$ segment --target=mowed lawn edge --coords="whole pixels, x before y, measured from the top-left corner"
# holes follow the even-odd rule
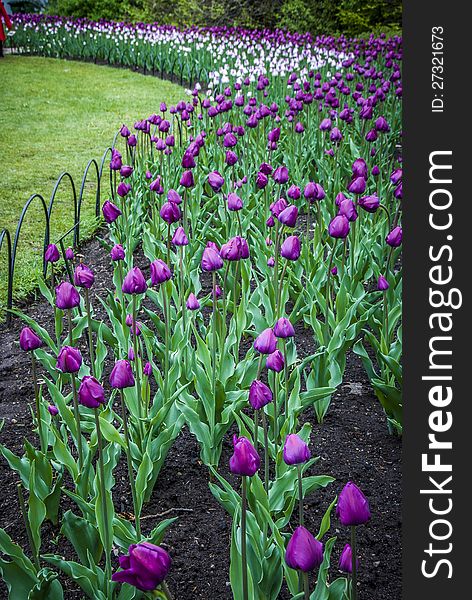
[[[99,162],[106,148],[111,144],[118,129],[124,122],[130,127],[137,121],[159,111],[160,102],[172,104],[183,98],[184,90],[176,84],[123,69],[60,59],[7,55],[0,63],[0,229],[8,228],[13,238],[23,205],[33,192],[41,194],[48,204],[56,180],[63,171],[67,171],[73,178],[78,193],[84,169],[92,157]],[[22,228],[15,271],[14,296],[16,300],[23,299],[36,288],[41,272],[41,255],[43,244],[44,219],[39,201],[30,210]],[[65,180],[57,198],[57,205],[53,212],[51,241],[66,232],[73,224],[73,202],[70,186]],[[94,211],[95,176],[92,170],[89,179],[91,183],[84,201],[82,234],[90,235],[95,226]],[[7,254],[5,246],[0,255],[0,311],[6,306]]]

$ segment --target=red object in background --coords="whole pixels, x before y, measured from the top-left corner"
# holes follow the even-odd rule
[[[12,27],[12,23],[8,14],[1,0],[0,1],[0,42],[5,42],[6,38],[5,32],[3,26],[3,21],[5,22],[5,26],[9,29],[13,28]]]

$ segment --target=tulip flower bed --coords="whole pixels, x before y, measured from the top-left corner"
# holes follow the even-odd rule
[[[399,153],[401,110],[401,39],[371,39],[367,42],[325,39],[314,44],[305,36],[286,37],[285,46],[278,35],[165,30],[148,27],[140,43],[151,47],[154,32],[166,51],[193,36],[195,51],[184,52],[192,81],[201,59],[207,72],[206,94],[197,86],[176,106],[161,104],[153,115],[121,128],[110,162],[113,192],[102,208],[105,224],[100,243],[107,260],[97,260],[98,252],[83,259],[71,248],[66,254],[69,278],[53,269],[60,256],[54,244],[47,247],[48,277],[40,286],[44,300],[38,315],[15,311],[24,322],[18,342],[30,361],[33,430],[21,450],[0,446],[3,457],[21,481],[17,490],[28,543],[20,547],[1,529],[1,569],[8,587],[48,598],[74,597],[67,580],[73,580],[85,596],[96,600],[195,596],[172,579],[172,548],[166,541],[186,517],[168,518],[165,510],[149,514],[148,507],[167,491],[160,483],[169,457],[182,439],[197,444],[201,469],[176,492],[185,496],[203,485],[226,535],[216,546],[228,553],[229,571],[214,575],[230,583],[225,596],[243,600],[378,598],[378,581],[370,574],[373,593],[367,596],[362,559],[369,554],[364,531],[376,521],[366,489],[385,486],[390,475],[384,472],[373,484],[364,456],[353,457],[327,442],[323,451],[337,455],[329,473],[319,467],[320,438],[348,421],[363,437],[372,435],[362,413],[352,415],[352,403],[337,398],[355,361],[362,362],[368,382],[369,409],[383,415],[383,432],[375,431],[376,441],[395,456],[402,427],[401,366],[401,168]],[[24,18],[25,49],[43,52],[53,30],[63,50],[75,56],[91,29],[117,47],[116,28],[86,23]],[[216,45],[201,53],[198,44],[213,36],[227,44],[215,73]],[[267,59],[241,60],[234,47],[268,48]],[[200,578],[212,584],[214,576],[204,569],[209,549],[200,548]],[[119,63],[135,47],[125,36]],[[316,501],[316,518],[307,510]]]

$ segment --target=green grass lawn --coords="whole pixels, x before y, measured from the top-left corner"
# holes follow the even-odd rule
[[[85,63],[35,57],[7,56],[0,60],[0,230],[8,227],[13,237],[22,208],[31,193],[40,193],[48,203],[54,184],[61,172],[68,171],[79,189],[84,168],[91,158],[100,159],[123,122],[131,128],[135,121],[158,111],[160,102],[174,103],[183,98],[183,89],[172,83],[125,70]],[[39,202],[29,213],[22,229],[15,272],[15,298],[20,299],[33,290],[40,274],[41,256],[44,227]],[[53,214],[51,241],[55,240],[73,225],[71,191],[65,185],[58,198],[59,203]],[[94,187],[92,183],[83,205],[87,223],[82,232],[91,232],[94,224]],[[2,251],[0,258],[0,309],[6,298],[6,252]]]

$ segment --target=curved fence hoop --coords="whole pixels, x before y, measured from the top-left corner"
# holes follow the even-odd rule
[[[112,155],[115,141],[118,134],[116,134],[114,139],[113,146],[108,147],[105,151],[102,157],[99,170],[100,177],[100,181],[102,180],[103,172],[104,165],[107,158],[108,154]],[[113,183],[113,173],[111,169],[109,169],[109,173],[110,193],[113,200],[115,199],[115,193]]]
[[[47,205],[42,195],[35,193],[28,199],[23,208],[18,222],[12,247],[10,271],[11,275],[11,283],[13,288],[14,275],[16,256],[19,238],[23,222],[27,212],[33,201],[38,198],[43,207],[45,218],[45,224],[46,224],[44,237],[43,260],[43,275],[45,278],[46,272],[46,267],[45,254],[50,238],[50,219]]]
[[[7,251],[7,261],[8,277],[7,300],[7,323],[9,324],[11,319],[11,315],[10,310],[12,307],[12,299],[13,292],[12,279],[12,270],[11,272],[12,262],[11,258],[12,256],[12,249],[11,238],[10,233],[8,229],[4,228],[0,233],[0,253],[4,242],[6,239]]]
[[[80,239],[80,220],[83,197],[89,171],[92,165],[95,167],[96,178],[95,205],[95,216],[98,217],[100,209],[100,190],[101,178],[98,164],[95,159],[91,159],[88,163],[85,169],[83,174],[78,198],[77,215],[76,223],[77,243]]]
[[[68,179],[70,183],[73,195],[74,207],[74,227],[77,223],[77,195],[74,182],[72,177],[69,173],[65,171],[60,175],[55,184],[52,192],[48,207],[48,212],[49,224],[51,219],[52,210],[54,206],[54,202],[56,197],[56,194],[63,179]],[[74,230],[74,246],[77,245],[78,238],[77,235],[77,227]]]

